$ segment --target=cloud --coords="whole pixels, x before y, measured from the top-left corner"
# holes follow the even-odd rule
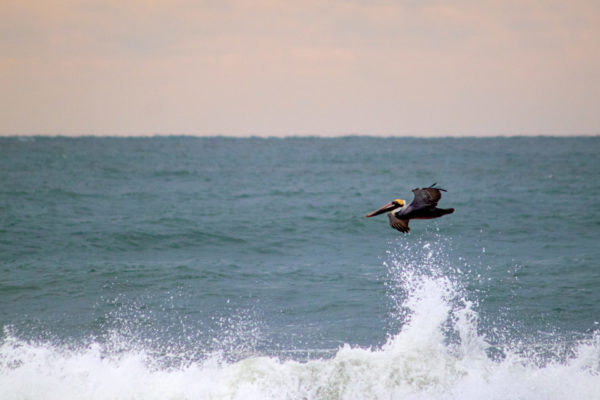
[[[163,133],[226,134],[412,134],[416,135],[550,133],[598,133],[600,122],[597,112],[600,89],[600,28],[596,22],[600,12],[598,2],[518,1],[344,1],[340,0],[287,2],[265,0],[251,1],[132,0],[128,2],[52,0],[39,4],[31,2],[6,2],[0,6],[0,83],[4,89],[0,97],[0,134],[58,133],[139,134]]]

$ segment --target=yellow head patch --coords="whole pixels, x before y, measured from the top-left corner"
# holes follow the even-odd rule
[[[405,200],[401,199],[396,199],[395,198],[394,203],[395,203],[399,204],[402,208],[405,204]]]

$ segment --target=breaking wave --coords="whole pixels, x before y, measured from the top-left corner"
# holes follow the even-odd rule
[[[600,399],[600,336],[593,335],[584,340],[566,343],[556,340],[534,346],[508,342],[492,344],[478,326],[479,320],[475,299],[468,299],[459,275],[469,273],[451,264],[436,244],[423,241],[411,245],[405,244],[389,254],[385,265],[388,273],[387,286],[390,299],[395,305],[399,327],[380,348],[362,348],[345,345],[326,356],[320,356],[301,362],[278,356],[249,354],[234,362],[219,350],[201,358],[179,356],[180,363],[162,363],[160,357],[170,357],[137,346],[133,349],[94,341],[76,348],[54,344],[20,339],[6,330],[0,345],[0,399],[307,399]]]

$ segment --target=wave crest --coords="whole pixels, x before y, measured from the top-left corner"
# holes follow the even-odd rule
[[[161,355],[138,348],[114,347],[95,342],[75,349],[46,342],[23,341],[6,331],[0,346],[0,399],[135,399],[468,399],[600,399],[600,335],[570,345],[565,357],[546,357],[548,347],[563,346],[560,342],[541,344],[542,352],[519,344],[503,343],[500,357],[489,350],[493,347],[478,327],[479,316],[476,310],[476,301],[469,299],[457,276],[466,273],[449,262],[445,244],[439,240],[435,242],[421,241],[397,245],[386,262],[390,298],[396,303],[401,326],[381,348],[363,348],[346,345],[336,350],[330,358],[319,358],[302,362],[267,356],[248,356],[239,361],[232,361],[218,351],[203,359],[178,364],[158,362]]]

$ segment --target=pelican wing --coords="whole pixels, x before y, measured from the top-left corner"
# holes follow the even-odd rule
[[[388,214],[390,225],[393,228],[401,232],[409,232],[410,229],[408,225],[410,220],[406,219],[401,219],[395,216],[393,212],[392,212]]]
[[[437,206],[438,203],[442,196],[441,191],[446,191],[445,189],[437,188],[433,187],[437,184],[434,184],[427,188],[417,188],[412,190],[414,198],[410,206],[416,209],[420,209],[426,207]]]

